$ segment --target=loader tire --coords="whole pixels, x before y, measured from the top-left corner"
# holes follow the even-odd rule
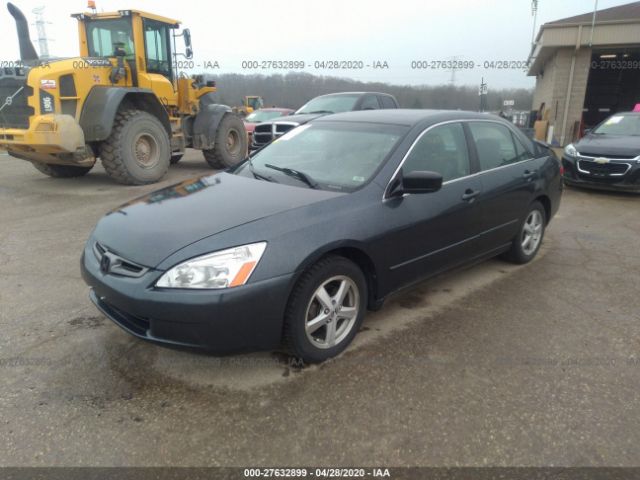
[[[38,162],[32,162],[33,166],[42,173],[55,178],[70,178],[84,176],[92,169],[92,167],[74,166],[51,164],[47,164]]]
[[[162,179],[169,167],[171,155],[170,140],[166,131],[160,121],[151,114],[138,110],[124,110],[117,113],[111,134],[105,141],[100,144],[100,157],[104,167],[109,176],[119,183],[131,185],[140,185],[154,183]]]
[[[246,157],[247,151],[247,136],[243,121],[237,115],[231,114],[225,114],[216,131],[214,147],[209,150],[203,150],[204,157],[208,164],[213,168],[218,169],[231,167],[239,163]]]

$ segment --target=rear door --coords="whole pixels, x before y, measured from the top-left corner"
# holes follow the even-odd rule
[[[493,121],[467,122],[468,132],[471,138],[473,149],[472,153],[476,158],[479,166],[482,191],[479,200],[482,206],[483,231],[479,240],[479,246],[481,254],[496,249],[509,243],[516,236],[519,224],[526,212],[535,192],[535,181],[538,175],[536,163],[533,159],[533,155],[507,126]]]
[[[377,246],[382,257],[387,259],[390,282],[387,289],[393,290],[466,261],[474,256],[477,249],[476,238],[481,229],[480,212],[477,200],[481,187],[480,179],[472,171],[468,149],[462,124],[457,122],[432,127],[424,131],[411,148],[400,168],[404,175],[412,171],[434,171],[443,175],[443,185],[440,191],[424,194],[412,194],[399,198],[386,199],[383,204],[383,221],[390,226],[388,234],[381,238]]]

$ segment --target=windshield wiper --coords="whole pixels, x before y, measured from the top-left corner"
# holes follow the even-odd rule
[[[251,156],[247,156],[246,159],[248,163],[249,169],[254,178],[277,183],[274,179],[260,174],[256,172],[253,166]]]
[[[264,164],[265,167],[279,171],[289,176],[296,178],[305,183],[310,187],[314,189],[318,188],[318,183],[314,180],[307,174],[297,170],[286,167],[279,167],[274,165],[268,164]]]

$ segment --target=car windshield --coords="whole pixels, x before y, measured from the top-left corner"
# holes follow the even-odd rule
[[[296,112],[297,114],[310,113],[339,113],[353,110],[355,105],[359,98],[359,95],[329,95],[315,98],[303,106]]]
[[[253,123],[258,123],[266,121],[282,116],[284,112],[274,111],[269,111],[259,110],[253,112],[246,117],[245,121]]]
[[[640,115],[628,114],[618,114],[610,117],[594,130],[593,133],[598,134],[618,135],[629,136],[640,136]]]
[[[353,191],[367,183],[373,176],[399,140],[406,132],[407,128],[391,125],[327,122],[302,125],[281,137],[252,157],[250,162],[245,162],[235,170],[236,174],[297,186],[337,191]]]

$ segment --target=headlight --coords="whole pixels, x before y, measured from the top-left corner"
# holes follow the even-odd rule
[[[191,259],[173,267],[162,275],[156,283],[156,287],[167,288],[210,289],[219,289],[240,286],[246,283],[260,259],[266,247],[266,241],[227,249]]]
[[[576,149],[573,144],[569,144],[565,147],[564,152],[565,154],[571,157],[575,157],[579,154],[578,153]]]

